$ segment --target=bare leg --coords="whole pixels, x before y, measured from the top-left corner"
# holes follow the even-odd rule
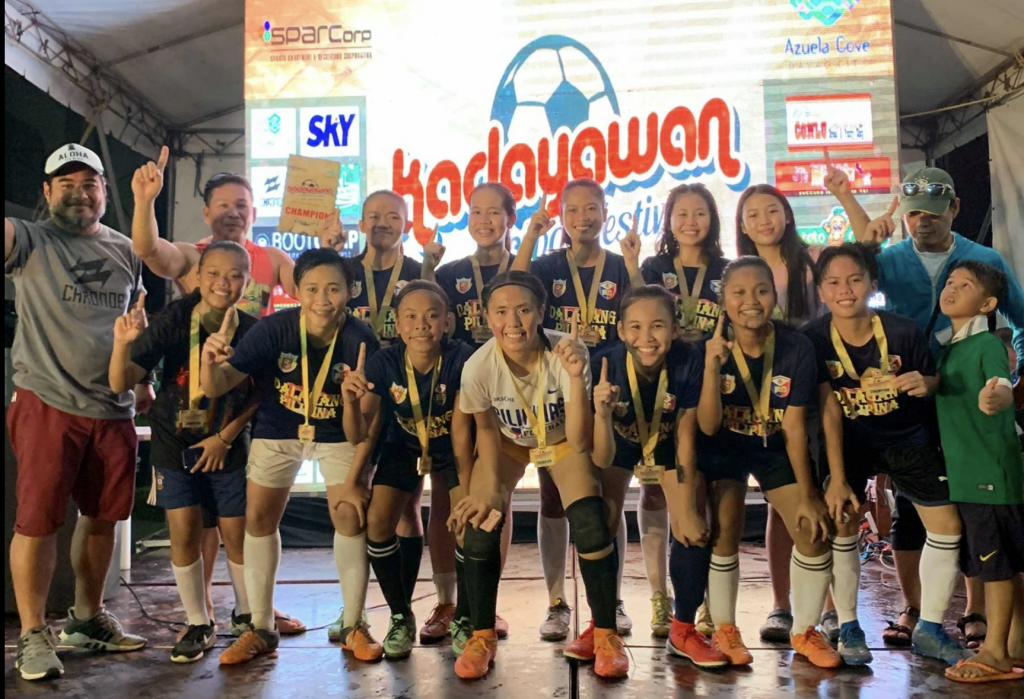
[[[76,526],[72,541],[72,564],[76,577],[75,600],[75,617],[83,620],[90,619],[100,610],[106,578],[111,564],[115,540],[115,522],[99,520],[80,515]]]
[[[985,583],[986,607],[988,622],[988,630],[984,647],[972,660],[977,663],[1005,672],[1010,671],[1013,667],[1007,648],[1014,605],[1014,584],[1012,579],[997,582]],[[982,676],[984,672],[979,668],[967,665],[949,671],[957,676],[969,678]]]
[[[791,612],[790,597],[790,563],[793,546],[793,541],[782,518],[773,506],[769,506],[769,510],[766,533],[766,545],[770,577],[773,591],[773,608]]]
[[[21,621],[21,634],[23,635],[31,629],[41,626],[45,623],[45,609],[56,561],[56,535],[41,537],[28,537],[15,533],[12,540],[10,552],[10,564],[18,610]]]
[[[203,529],[201,540],[201,548],[204,566],[204,578],[207,609],[211,620],[215,617],[212,595],[212,588],[214,569],[220,546],[220,535],[218,529],[213,527]]]

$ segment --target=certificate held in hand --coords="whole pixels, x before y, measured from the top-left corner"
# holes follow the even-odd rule
[[[289,232],[314,236],[318,236],[322,222],[336,215],[336,200],[339,184],[340,167],[338,163],[328,160],[292,155],[288,161],[285,190],[278,228],[279,232]]]

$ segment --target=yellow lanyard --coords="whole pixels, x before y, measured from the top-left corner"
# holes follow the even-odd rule
[[[442,359],[439,355],[434,368],[429,393],[427,399],[428,407],[425,421],[424,417],[414,368],[406,351],[406,369],[410,399],[415,424],[422,452],[422,458],[427,459],[429,452],[429,425],[432,414],[433,398],[442,364]]]
[[[546,375],[546,362],[544,348],[540,350],[538,360],[538,380],[535,395],[536,413],[531,407],[520,389],[518,379],[512,374],[500,345],[496,345],[497,353],[505,369],[511,378],[517,396],[526,413],[529,424],[535,435],[538,443],[538,448],[544,449],[547,445],[545,407],[545,396],[547,392]]]
[[[190,353],[189,376],[189,407],[193,410],[197,409],[204,396],[200,383],[200,375],[201,367],[200,362],[201,352],[200,339],[201,317],[200,307],[205,305],[199,302],[192,311],[190,325]],[[233,316],[227,332],[227,338],[229,345],[238,327],[237,311]]]
[[[474,255],[470,257],[476,288],[477,296],[482,310],[483,304],[482,294],[484,287],[484,283],[482,277],[481,266],[477,257]],[[506,249],[503,254],[497,274],[501,274],[506,271],[512,258]]]
[[[589,294],[585,295],[575,255],[571,249],[566,249],[566,256],[574,286],[581,315],[580,322],[580,327],[589,327],[593,320],[599,286],[601,282],[606,259],[606,252],[602,249],[599,255],[598,261],[594,269],[594,275],[590,287]]]
[[[685,328],[692,327],[696,318],[698,303],[707,272],[707,265],[703,260],[698,267],[698,272],[692,290],[687,283],[684,268],[678,257],[673,260],[677,276],[680,293],[683,299],[684,323]]]
[[[627,375],[631,391],[640,441],[644,458],[645,465],[650,466],[656,465],[654,455],[660,436],[660,428],[663,415],[663,408],[667,391],[667,367],[663,366],[660,373],[653,409],[653,413],[649,430],[644,410],[633,359],[632,353],[627,351],[626,361]]]
[[[303,381],[302,390],[302,396],[304,408],[304,425],[309,425],[313,408],[319,401],[329,373],[336,343],[341,327],[336,330],[323,360],[313,388],[312,397],[309,392],[309,368],[306,327],[306,318],[304,314],[300,317],[300,337],[302,377]]]
[[[753,382],[751,372],[738,342],[734,342],[732,354],[742,379],[746,391],[751,400],[755,418],[762,423],[764,430],[763,440],[767,447],[767,439],[770,410],[770,404],[773,370],[773,363],[776,337],[773,327],[765,342],[763,358],[764,362],[763,374],[760,393]]]
[[[392,273],[389,280],[382,303],[378,305],[371,259],[368,253],[363,260],[364,276],[370,310],[370,324],[375,335],[380,339],[380,332],[387,314],[381,310],[389,309],[398,280],[399,281],[404,261],[404,256],[399,257],[392,269]]]
[[[872,329],[880,354],[880,374],[889,374],[888,353],[888,343],[880,317],[876,314],[872,314]],[[854,367],[845,345],[839,333],[834,324],[830,324],[832,341],[837,354],[847,375],[854,380],[859,380],[860,377]],[[869,369],[865,373],[874,373]]]

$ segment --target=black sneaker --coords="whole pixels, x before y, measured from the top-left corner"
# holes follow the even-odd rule
[[[195,662],[204,657],[204,653],[215,645],[216,640],[213,625],[190,625],[184,635],[175,645],[171,653],[172,662],[184,664]]]
[[[252,614],[237,614],[235,610],[232,610],[230,625],[230,629],[233,636],[239,637],[247,631],[252,629]]]
[[[76,618],[73,609],[69,611],[68,621],[60,637],[60,642],[64,645],[80,648],[112,652],[122,652],[135,651],[144,648],[147,641],[139,636],[125,633],[116,617],[104,607],[90,619],[82,620]]]

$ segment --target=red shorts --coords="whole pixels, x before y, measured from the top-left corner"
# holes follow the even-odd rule
[[[16,493],[17,505],[15,532],[24,536],[43,537],[56,533],[64,523],[68,497],[73,497],[82,515],[105,521],[126,520],[133,508],[137,451],[137,438],[133,420],[101,420],[71,415],[48,405],[32,392],[19,388],[6,414],[11,445],[18,465]]]

